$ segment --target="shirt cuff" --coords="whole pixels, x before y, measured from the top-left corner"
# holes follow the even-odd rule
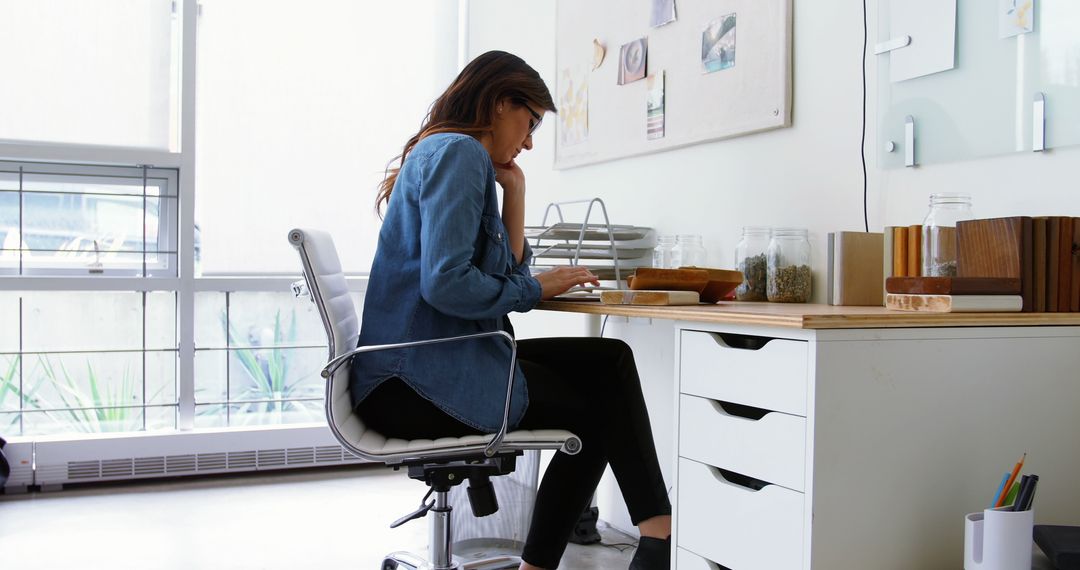
[[[522,275],[519,280],[521,284],[522,295],[517,305],[514,310],[518,312],[526,312],[532,309],[541,301],[542,287],[537,279],[528,275]]]

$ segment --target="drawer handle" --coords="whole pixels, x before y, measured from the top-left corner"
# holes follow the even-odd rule
[[[741,404],[716,400],[710,400],[713,406],[716,411],[732,416],[755,421],[761,420],[766,415],[772,412],[769,410]]]
[[[718,563],[699,557],[700,560],[704,561],[706,565],[709,570],[733,570],[728,567]]]
[[[711,332],[710,336],[721,346],[734,349],[749,350],[759,350],[774,338],[768,337],[730,333]]]
[[[772,484],[766,481],[744,475],[728,470],[716,467],[709,466],[710,471],[713,471],[714,476],[729,483],[743,488],[749,491],[759,491]]]

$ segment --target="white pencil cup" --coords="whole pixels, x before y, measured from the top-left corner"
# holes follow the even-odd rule
[[[965,520],[964,570],[1031,570],[1034,514],[1033,510],[1019,511],[1010,511],[1011,507],[1004,507],[1000,509],[987,509],[982,512],[967,514]]]

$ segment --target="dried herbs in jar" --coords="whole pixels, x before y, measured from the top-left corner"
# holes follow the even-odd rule
[[[811,291],[812,273],[810,265],[810,248],[806,230],[798,228],[777,228],[773,233],[767,253],[767,297],[770,302],[800,303],[809,301]]]

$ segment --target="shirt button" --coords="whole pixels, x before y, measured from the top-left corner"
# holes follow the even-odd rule
[[[502,239],[502,235],[501,233],[497,233],[497,237],[498,239]]]

